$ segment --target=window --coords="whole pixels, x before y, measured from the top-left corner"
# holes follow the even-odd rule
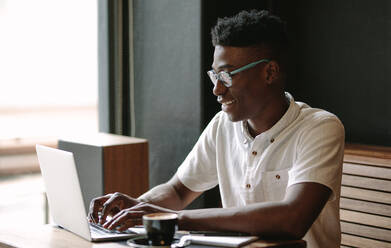
[[[0,0],[0,146],[0,192],[14,190],[14,199],[7,198],[0,204],[0,208],[7,209],[7,213],[0,212],[0,215],[19,216],[8,212],[13,209],[22,213],[23,203],[26,209],[39,209],[41,213],[33,213],[43,222],[44,216],[41,210],[44,205],[43,194],[43,187],[34,150],[35,143],[55,144],[58,137],[88,132],[98,131],[97,108],[98,84],[97,79],[97,0],[80,1],[74,0],[65,1],[55,0]],[[35,193],[37,198],[32,199],[32,187],[37,187]],[[26,203],[36,202],[35,208]],[[22,223],[30,223],[25,218]],[[13,220],[15,224],[22,222]]]

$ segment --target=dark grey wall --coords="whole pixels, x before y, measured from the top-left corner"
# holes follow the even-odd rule
[[[201,4],[199,0],[134,0],[134,52],[136,136],[148,139],[150,151],[150,183],[151,187],[166,181],[173,176],[177,168],[184,159],[196,141],[201,131],[201,108],[200,101],[201,97],[200,84],[201,63],[200,24]]]
[[[288,22],[288,28],[292,41],[293,61],[294,66],[290,72],[290,78],[288,90],[295,96],[296,100],[304,101],[313,106],[326,109],[338,115],[346,127],[346,142],[391,146],[391,1],[386,0],[366,1],[348,0],[340,1],[336,0],[320,1],[300,0],[302,1],[277,1],[276,12],[280,12]]]

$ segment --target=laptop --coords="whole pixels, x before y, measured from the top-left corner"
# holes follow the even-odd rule
[[[39,163],[45,186],[51,215],[54,223],[67,230],[87,240],[95,242],[100,241],[122,240],[137,236],[145,233],[144,228],[130,228],[125,232],[111,231],[100,226],[88,222],[81,190],[74,158],[73,153],[37,144],[36,149]]]

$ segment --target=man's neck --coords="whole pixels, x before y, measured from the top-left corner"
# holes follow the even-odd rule
[[[271,102],[268,106],[263,112],[261,117],[257,119],[247,119],[248,126],[248,130],[251,136],[254,137],[268,130],[274,126],[282,117],[285,114],[289,107],[289,101],[284,93],[280,97],[276,98],[275,101]]]

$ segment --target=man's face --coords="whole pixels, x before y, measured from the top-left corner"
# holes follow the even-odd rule
[[[213,89],[213,93],[217,96],[217,101],[222,104],[222,110],[227,113],[231,121],[252,120],[262,118],[262,114],[272,96],[269,85],[266,80],[267,76],[267,63],[261,63],[255,66],[232,76],[232,86],[229,88],[225,87],[220,80]],[[230,72],[243,66],[253,62],[268,57],[263,57],[262,53],[250,47],[233,47],[216,45],[214,53],[214,59],[212,67],[215,72],[225,71]]]

